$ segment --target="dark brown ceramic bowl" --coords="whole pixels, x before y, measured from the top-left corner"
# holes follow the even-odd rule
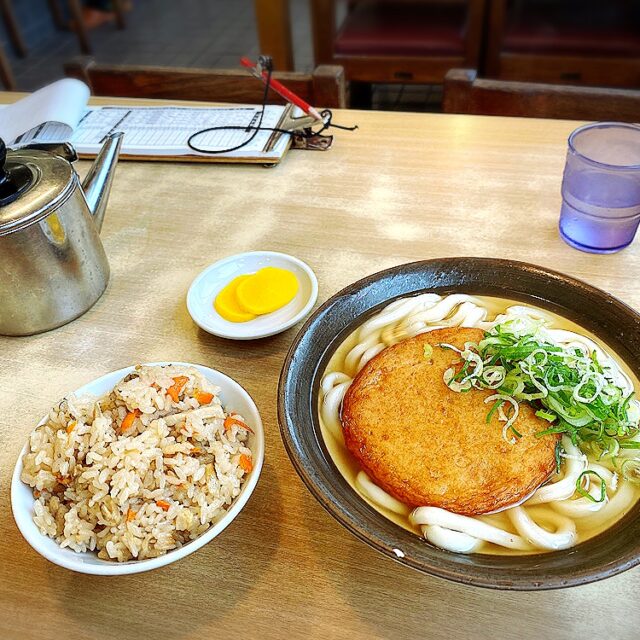
[[[480,258],[448,258],[417,262],[392,268],[356,282],[332,297],[311,316],[297,335],[288,354],[280,377],[278,411],[282,438],[292,462],[303,481],[325,509],[356,536],[396,561],[429,574],[472,585],[501,589],[520,590],[551,589],[583,584],[612,576],[640,563],[640,507],[636,506],[617,524],[602,534],[569,550],[525,556],[504,556],[484,554],[467,555],[452,553],[435,547],[386,519],[356,494],[337,469],[324,444],[317,411],[320,379],[331,356],[344,339],[370,316],[396,298],[425,292],[481,294],[510,298],[546,308],[578,323],[598,336],[618,352],[637,375],[640,363],[640,315],[610,295],[585,283],[544,268],[514,261]],[[405,556],[398,559],[393,549],[401,549]]]

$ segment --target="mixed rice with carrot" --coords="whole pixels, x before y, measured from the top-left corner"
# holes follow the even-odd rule
[[[68,397],[51,410],[46,421],[35,429],[30,438],[30,449],[23,459],[22,481],[32,487],[34,496],[34,521],[43,534],[50,536],[62,546],[81,552],[95,550],[101,559],[119,561],[137,560],[159,556],[198,537],[222,516],[239,494],[244,481],[252,469],[252,453],[248,446],[251,429],[239,414],[225,413],[219,398],[220,389],[211,383],[195,367],[169,366],[139,366],[101,399]]]

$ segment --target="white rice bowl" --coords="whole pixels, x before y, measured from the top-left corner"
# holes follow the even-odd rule
[[[79,399],[54,410],[42,419],[20,454],[12,479],[11,496],[13,514],[23,536],[36,551],[58,565],[83,573],[110,575],[142,572],[171,563],[193,552],[217,536],[236,516],[246,503],[257,483],[264,458],[264,433],[258,410],[248,393],[234,381],[220,372],[198,365],[165,362],[148,364],[141,367],[173,367],[167,373],[176,376],[188,367],[193,372],[175,404],[162,388],[172,383],[160,381],[158,397],[153,397],[134,380],[125,386],[117,384],[137,369],[130,367],[107,374],[66,396]],[[109,443],[110,470],[97,459],[88,468],[83,487],[77,488],[78,478],[74,479],[73,493],[78,499],[78,509],[74,509],[75,499],[58,514],[50,471],[53,457],[57,478],[63,477],[76,460],[73,454],[65,453],[72,441],[86,453],[87,446],[103,436]],[[213,394],[204,422],[207,432],[197,443],[190,431],[192,418],[184,422],[179,438],[169,416],[189,411],[199,427],[199,403],[193,399],[200,391]],[[84,425],[83,417],[89,413],[84,397],[102,398],[117,386],[116,402],[107,403],[106,420]],[[168,448],[168,460],[173,466],[169,474],[144,460],[145,455],[158,459],[158,449]],[[134,406],[140,409],[124,437],[114,437],[114,428]],[[94,510],[103,509],[97,528],[87,524],[87,510]],[[223,418],[231,413],[250,427],[253,434],[232,421],[221,429]],[[252,460],[249,472],[238,468],[240,455]],[[213,482],[205,483],[201,475],[214,471]],[[90,448],[99,456],[104,447],[100,442]],[[195,445],[203,445],[196,455],[188,455]],[[129,462],[133,442],[139,450],[133,452],[134,463]],[[129,514],[131,522],[121,516],[123,512]],[[113,515],[110,527],[103,523]],[[159,370],[147,370],[154,376]],[[56,441],[56,425],[60,433]],[[216,398],[222,403],[223,414]]]

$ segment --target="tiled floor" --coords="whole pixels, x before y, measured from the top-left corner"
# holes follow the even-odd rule
[[[254,21],[253,0],[133,0],[133,9],[127,16],[127,29],[118,31],[113,24],[104,25],[90,33],[94,57],[101,63],[139,64],[215,68],[232,68],[237,66],[240,55],[254,56],[258,54],[258,40]],[[63,63],[81,54],[77,39],[72,31],[59,31],[55,28],[46,0],[13,0],[14,9],[29,51],[25,58],[16,58],[0,20],[0,38],[9,56],[19,90],[32,91],[63,76]],[[373,107],[380,109],[430,111],[439,109],[441,91],[438,87],[386,85],[373,88]],[[308,0],[290,0],[295,63],[297,70],[308,71],[313,67],[313,58]]]
[[[239,54],[255,54],[257,50],[257,38],[253,18],[253,0],[133,0],[133,9],[127,16],[127,29],[119,30],[112,24],[104,25],[90,33],[95,59],[105,63],[131,63],[176,66],[227,67],[237,64]],[[12,64],[19,89],[32,90],[63,75],[62,64],[81,53],[74,32],[55,30],[46,0],[12,0],[29,49],[28,57],[19,60],[12,55]],[[12,54],[4,33],[2,38],[8,53]]]

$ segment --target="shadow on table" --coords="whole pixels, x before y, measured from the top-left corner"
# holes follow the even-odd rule
[[[252,357],[254,353],[261,354],[265,356],[288,351],[289,346],[297,333],[299,326],[295,326],[279,334],[267,337],[249,340],[238,340],[223,338],[211,334],[197,326],[196,331],[196,338],[202,345],[219,350],[223,353],[231,355],[238,354],[243,354],[245,358],[247,349],[251,349]]]
[[[616,638],[637,638],[637,609],[628,610],[624,626],[616,610],[599,607],[599,602],[616,600],[629,590],[629,573],[610,578],[602,582],[561,590],[538,592],[506,592],[462,585],[424,574],[393,561],[354,537],[324,512],[318,504],[305,507],[306,527],[315,534],[308,536],[310,552],[317,555],[316,564],[323,567],[325,577],[335,588],[338,595],[333,607],[347,609],[346,621],[356,616],[354,637],[455,639],[460,638],[515,640],[526,638],[552,638],[606,637],[614,627]]]
[[[522,614],[523,599],[533,600],[533,612],[542,602],[532,594],[503,593],[456,584],[442,579],[425,575],[385,557],[350,534],[323,512],[318,504],[306,510],[308,518],[307,526],[317,534],[309,537],[310,551],[318,556],[317,564],[324,567],[327,578],[340,594],[334,606],[344,608],[350,613],[346,618],[357,616],[353,623],[359,635],[381,638],[439,638],[495,637],[482,634],[483,628],[488,634],[491,623],[499,638],[519,638],[522,631],[516,626],[504,626],[508,619],[503,616],[511,607],[519,606]],[[322,517],[328,519],[319,530],[318,519]],[[369,630],[362,635],[363,627]]]
[[[171,640],[193,635],[198,628],[211,628],[212,623],[222,623],[225,617],[235,615],[235,606],[270,568],[280,540],[281,500],[277,477],[272,467],[265,463],[260,480],[249,502],[227,529],[203,548],[169,566],[142,574],[118,577],[103,577],[78,574],[50,565],[47,578],[49,590],[59,597],[61,610],[83,630],[79,637],[93,638],[156,637]],[[246,577],[246,565],[251,565],[251,580]],[[69,630],[77,631],[72,623]]]

